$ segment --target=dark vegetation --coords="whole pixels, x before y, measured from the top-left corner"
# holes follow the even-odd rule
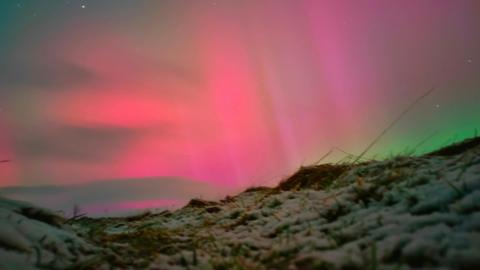
[[[283,181],[278,185],[277,189],[284,191],[287,190],[296,190],[300,189],[309,188],[318,190],[327,188],[342,174],[351,167],[348,165],[343,165],[324,164],[320,165],[317,165],[305,167],[301,167],[297,172],[287,179]]]
[[[451,156],[460,154],[479,145],[480,145],[480,137],[475,136],[474,138],[467,139],[461,142],[452,144],[452,145],[447,146],[435,151],[433,151],[427,154],[427,156]]]

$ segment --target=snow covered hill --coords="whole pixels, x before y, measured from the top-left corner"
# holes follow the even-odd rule
[[[48,210],[31,205],[26,203],[0,198],[0,269],[4,270],[31,269],[63,269],[71,267],[88,259],[98,252],[96,248],[79,237],[64,225],[65,221],[64,218]]]
[[[68,266],[78,269],[187,269],[457,269],[480,269],[480,138],[474,138],[420,157],[408,156],[356,164],[327,164],[302,168],[275,188],[259,187],[250,189],[238,195],[214,202],[195,199],[182,209],[172,212],[167,211],[123,218],[83,218],[67,221],[58,220],[53,214],[29,215],[13,202],[1,203],[0,256],[0,269],[15,263],[25,268],[61,269]],[[55,243],[58,253],[45,244]],[[21,219],[28,228],[24,229],[17,223]],[[46,234],[49,241],[42,240]]]

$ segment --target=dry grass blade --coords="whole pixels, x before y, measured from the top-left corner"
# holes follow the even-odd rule
[[[332,153],[334,149],[333,148],[331,149],[318,160],[313,164],[316,165],[317,165],[331,154],[332,154]]]
[[[362,159],[362,157],[357,156],[346,151],[338,147],[332,147],[331,149],[318,160],[313,164],[315,165],[319,165],[321,161],[322,161],[332,154],[335,151],[337,151],[345,155],[345,157],[341,160],[343,161],[346,159],[354,158],[360,157],[358,158]],[[338,161],[337,163],[339,163]]]
[[[413,102],[394,119],[377,137],[370,143],[352,163],[353,164],[357,163],[381,138],[400,121],[407,113],[411,110],[422,100],[432,93],[435,89],[436,88],[431,88],[431,89],[420,96]]]

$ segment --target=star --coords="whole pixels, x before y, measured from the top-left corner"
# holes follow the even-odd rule
[[[436,104],[435,106],[437,109],[440,108],[440,104]]]
[[[84,5],[83,3],[81,6],[82,9],[85,9],[86,7],[85,3]]]
[[[467,59],[467,63],[469,63],[469,64],[473,62],[473,60],[471,59]]]

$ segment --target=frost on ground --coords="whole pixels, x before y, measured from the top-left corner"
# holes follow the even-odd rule
[[[0,198],[0,269],[4,270],[31,269],[63,269],[74,266],[90,258],[95,251],[95,248],[84,240],[78,237],[73,231],[69,231],[64,225],[64,219],[60,216],[48,210],[36,207],[26,203]]]
[[[75,267],[85,269],[334,269],[480,269],[480,139],[476,138],[420,157],[398,157],[382,161],[372,161],[359,164],[321,165],[303,168],[275,188],[259,187],[250,189],[234,197],[228,197],[218,202],[192,200],[185,208],[172,212],[151,213],[125,218],[82,218],[63,223],[63,229],[24,216],[16,210],[0,205],[1,211],[9,211],[39,226],[35,230],[43,230],[56,237],[60,246],[68,243],[63,236],[72,238],[77,251],[73,252],[69,245],[64,253],[51,252],[56,261],[66,262],[93,246],[98,250],[88,260],[77,260]],[[26,233],[7,233],[21,230],[11,221],[6,221],[6,229],[1,229],[0,251],[9,255],[0,254],[0,263],[5,257],[30,267],[47,268],[52,267],[36,263],[32,246],[40,247],[47,252],[40,240]],[[66,230],[67,226],[79,234],[79,239]]]

